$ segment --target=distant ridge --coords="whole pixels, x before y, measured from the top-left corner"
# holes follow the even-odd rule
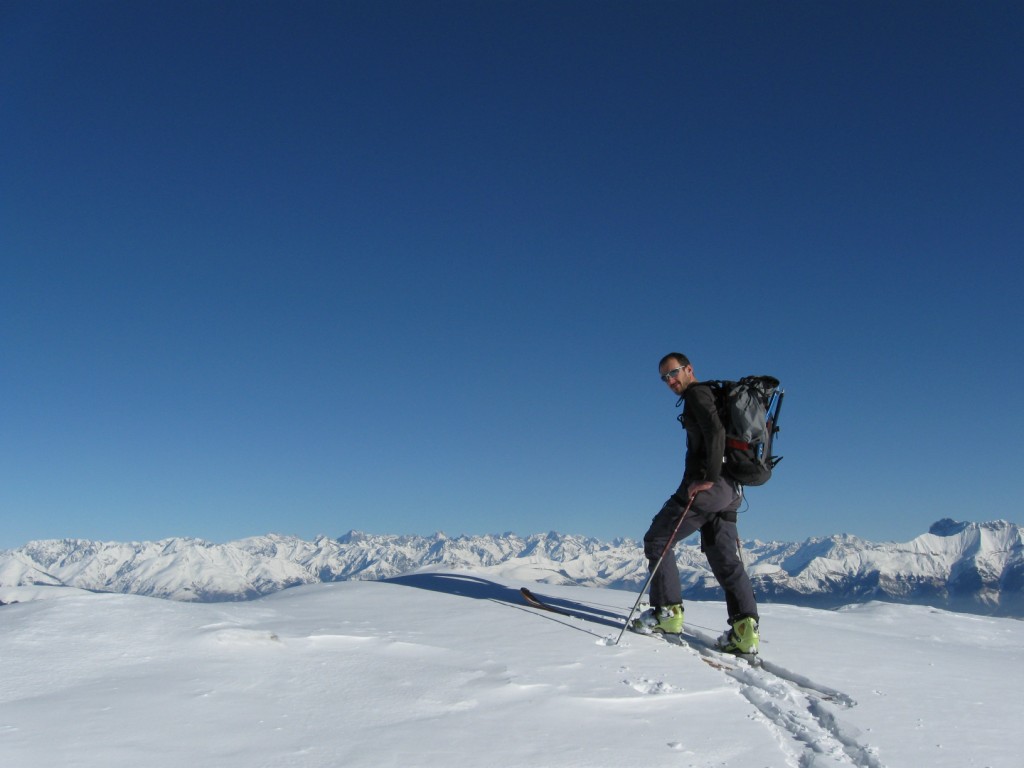
[[[0,553],[0,587],[35,585],[70,586],[94,591],[138,594],[183,601],[243,601],[302,584],[360,579],[379,580],[423,569],[487,568],[499,572],[523,572],[536,581],[638,590],[647,572],[639,543],[625,538],[612,542],[551,532],[522,538],[514,534],[449,537],[441,533],[430,536],[373,535],[352,531],[336,539],[323,536],[310,540],[272,534],[217,545],[191,537],[132,543],[69,539],[36,541]],[[958,611],[1024,618],[1024,543],[1020,527],[1007,521],[959,522],[947,519],[934,523],[928,532],[904,543],[875,543],[844,534],[795,543],[748,541],[742,547],[760,601],[828,607],[876,600],[924,605]],[[677,547],[686,598],[721,599],[721,594],[696,543]]]

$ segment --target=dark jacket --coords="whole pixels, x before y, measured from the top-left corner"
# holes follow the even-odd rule
[[[680,418],[687,435],[687,448],[684,475],[677,494],[679,498],[686,499],[688,485],[701,481],[717,482],[721,475],[726,441],[725,430],[719,418],[712,389],[699,383],[690,384],[683,393],[684,411]]]

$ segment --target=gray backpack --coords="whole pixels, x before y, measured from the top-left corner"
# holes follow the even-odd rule
[[[774,437],[779,432],[778,419],[784,393],[778,380],[769,376],[746,376],[737,381],[717,380],[696,383],[692,386],[708,386],[713,392],[719,417],[726,431],[725,472],[737,482],[746,486],[757,486],[768,482],[774,468],[783,457],[772,455]],[[679,419],[682,424],[682,414]]]

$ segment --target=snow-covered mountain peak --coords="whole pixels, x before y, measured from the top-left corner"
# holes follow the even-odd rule
[[[61,584],[96,591],[134,593],[188,601],[244,600],[306,583],[383,579],[423,569],[482,568],[497,572],[525,569],[544,582],[638,590],[647,573],[640,543],[625,538],[609,543],[585,536],[559,534],[452,536],[439,532],[430,536],[369,534],[352,530],[336,540],[323,535],[310,540],[274,533],[218,544],[194,538],[175,538],[152,542],[99,542],[76,539],[33,541],[20,548],[0,553],[0,585]],[[873,543],[846,533],[799,543],[745,541],[743,552],[760,600],[830,607],[869,600],[919,603],[954,609],[1024,617],[1024,549],[1020,527],[1004,520],[978,523],[939,520],[927,532],[907,542]],[[677,547],[677,558],[688,598],[719,599],[718,587],[696,542]]]

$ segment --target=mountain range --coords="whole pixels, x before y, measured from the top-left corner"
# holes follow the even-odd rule
[[[430,536],[374,535],[352,531],[337,539],[322,536],[312,540],[273,534],[219,544],[192,538],[174,538],[153,542],[101,542],[77,539],[40,540],[0,553],[0,586],[50,585],[75,587],[93,591],[137,594],[177,600],[205,602],[247,600],[302,584],[360,579],[376,581],[423,569],[489,568],[500,573],[521,573],[534,581],[639,590],[647,575],[641,544],[625,538],[606,543],[589,537],[550,533],[521,537],[515,534],[449,537],[441,533]],[[923,605],[964,612],[1024,618],[1024,541],[1021,527],[1008,521],[962,522],[944,519],[907,543],[876,543],[845,534],[809,539],[800,543],[745,541],[741,548],[759,600],[826,608],[874,600]],[[686,598],[714,601],[723,597],[694,537],[676,548]]]

